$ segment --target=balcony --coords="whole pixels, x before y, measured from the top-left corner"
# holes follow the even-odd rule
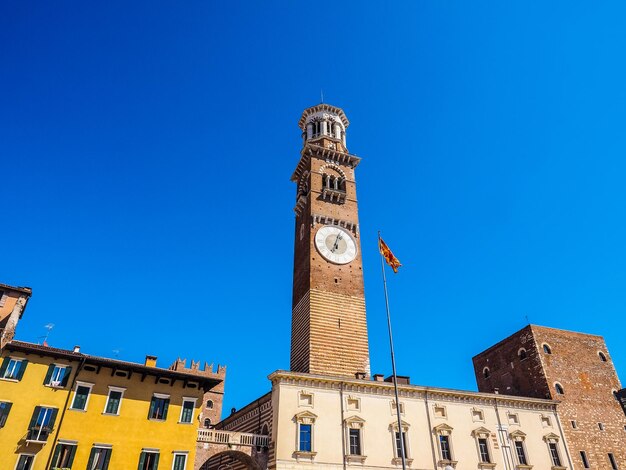
[[[198,434],[197,441],[199,442],[230,445],[237,445],[255,447],[269,447],[270,440],[269,436],[238,432],[210,429],[198,429]]]
[[[346,201],[346,191],[341,189],[323,188],[322,191],[322,198],[331,202],[342,204]]]
[[[28,430],[26,438],[26,443],[46,443],[49,435],[52,431],[52,429],[46,426],[42,427],[38,426],[34,426]]]

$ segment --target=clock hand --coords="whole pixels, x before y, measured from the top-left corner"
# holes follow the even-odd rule
[[[338,247],[338,242],[342,239],[341,232],[337,237],[334,244],[332,249],[331,250],[331,251],[333,254]]]

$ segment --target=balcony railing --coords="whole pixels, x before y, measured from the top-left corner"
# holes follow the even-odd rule
[[[47,442],[48,437],[52,430],[49,427],[45,426],[44,427],[34,426],[27,431],[26,441],[30,442],[43,443]]]
[[[264,447],[269,447],[269,436],[238,432],[210,429],[198,429],[198,442],[202,442],[224,444]]]

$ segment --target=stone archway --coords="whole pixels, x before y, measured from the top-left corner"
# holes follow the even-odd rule
[[[201,465],[199,470],[263,470],[257,461],[253,457],[246,453],[238,450],[225,450],[214,455],[207,460]]]

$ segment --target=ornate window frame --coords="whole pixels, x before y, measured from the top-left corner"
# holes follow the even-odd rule
[[[454,460],[455,453],[451,438],[451,436],[453,429],[452,427],[444,423],[437,426],[433,428],[433,432],[436,438],[437,442],[438,458],[439,456],[438,465],[444,468],[447,464],[453,468],[456,468],[458,461]],[[443,457],[441,445],[441,436],[446,436],[448,439],[448,444],[450,452],[451,459],[444,459]]]
[[[515,462],[515,470],[529,470],[533,468],[530,460],[525,442],[526,434],[519,430],[517,430],[510,433],[509,436],[510,440],[514,443],[513,446],[513,451]],[[527,463],[525,464],[521,463],[518,456],[517,451],[515,447],[515,442],[521,442],[525,458]]]
[[[546,445],[550,461],[552,463],[552,457],[550,448],[550,444],[555,444],[559,460],[562,465],[557,465],[551,464],[551,470],[567,470],[567,467],[563,465],[563,454],[562,450],[559,445],[560,437],[553,433],[549,433],[544,436],[543,439],[546,443]]]
[[[399,431],[398,423],[399,422],[395,421],[389,424],[389,428],[391,436],[392,443],[393,455],[392,463],[395,465],[400,465],[402,461],[401,455],[398,455],[396,440],[396,435]],[[405,454],[405,458],[406,464],[410,466],[412,464],[413,460],[410,448],[411,448],[409,437],[409,432],[410,424],[402,420],[401,422],[402,430],[402,434],[404,437],[405,449],[404,447]]]
[[[293,456],[298,460],[309,460],[312,462],[317,453],[315,450],[315,422],[318,416],[309,411],[304,411],[295,415],[293,419],[296,425],[295,440],[295,449]],[[311,425],[311,451],[300,451],[300,425],[305,424]]]
[[[344,431],[346,438],[347,447],[345,457],[347,463],[356,463],[363,464],[367,457],[365,450],[363,431],[366,421],[358,416],[347,417],[344,421]],[[360,454],[350,454],[350,429],[359,429],[359,434]]]
[[[496,464],[494,461],[494,453],[492,447],[490,443],[490,439],[492,434],[490,430],[484,427],[480,427],[473,430],[472,435],[475,440],[478,458],[478,469],[491,469],[495,468]],[[485,439],[487,447],[487,454],[489,459],[488,463],[481,460],[480,446],[479,439]]]

